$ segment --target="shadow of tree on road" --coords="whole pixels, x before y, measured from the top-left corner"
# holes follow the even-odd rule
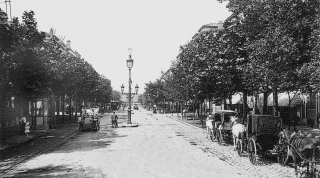
[[[20,178],[25,177],[107,177],[107,175],[102,173],[102,171],[98,169],[95,169],[91,167],[84,167],[80,165],[78,166],[58,165],[59,166],[50,165],[46,165],[48,166],[39,167],[33,168],[35,169],[30,169],[20,170],[7,175],[4,177],[16,177]]]
[[[77,151],[77,152],[81,151],[85,152],[87,151],[91,151],[97,149],[103,149],[109,146],[116,141],[116,138],[126,137],[128,135],[121,135],[117,133],[117,127],[116,129],[108,127],[104,127],[104,128],[98,131],[93,131],[87,130],[89,131],[80,132],[68,139],[68,144],[61,145],[57,151],[54,152],[59,153],[69,153]]]

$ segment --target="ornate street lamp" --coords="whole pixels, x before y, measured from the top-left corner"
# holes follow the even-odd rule
[[[121,88],[121,92],[123,95],[124,89],[124,85],[122,83]]]
[[[138,94],[138,91],[139,87],[137,83],[135,87],[136,94]]]
[[[128,124],[132,124],[131,119],[131,100],[133,96],[138,94],[138,91],[139,87],[137,84],[135,87],[135,93],[131,93],[131,86],[132,82],[131,77],[131,69],[133,66],[134,61],[131,57],[132,48],[130,48],[128,49],[129,53],[129,59],[127,59],[126,64],[129,69],[129,91],[128,93],[124,93],[124,86],[122,83],[121,88],[121,93],[127,95],[128,100],[129,98],[128,114],[128,122],[127,122]]]

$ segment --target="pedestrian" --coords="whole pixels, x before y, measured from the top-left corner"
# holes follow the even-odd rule
[[[27,137],[29,137],[29,133],[30,132],[29,128],[30,130],[29,121],[27,121],[25,127],[25,133]]]
[[[25,117],[22,117],[19,122],[20,122],[20,130],[19,130],[21,135],[24,135],[25,134],[25,130],[26,122],[27,122]]]
[[[117,124],[118,117],[115,113],[114,111],[112,117],[111,115],[112,127],[113,127],[117,128],[118,126],[118,122]]]

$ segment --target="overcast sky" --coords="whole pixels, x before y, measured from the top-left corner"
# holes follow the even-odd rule
[[[50,28],[55,28],[57,36],[63,36],[65,41],[70,40],[72,49],[78,51],[85,60],[92,64],[96,71],[111,80],[113,89],[120,91],[121,84],[125,84],[125,91],[128,91],[129,70],[126,66],[126,59],[128,59],[128,48],[132,48],[132,57],[134,60],[134,65],[132,69],[132,88],[137,84],[140,86],[139,94],[143,92],[146,83],[150,81],[154,81],[161,76],[161,70],[165,71],[170,68],[171,61],[174,61],[179,52],[179,46],[186,44],[199,29],[202,25],[225,20],[230,14],[226,8],[226,3],[219,3],[215,0],[102,0],[11,0],[12,16],[19,17],[20,21],[24,11],[34,10],[39,30],[49,32]],[[5,0],[0,0],[0,6],[5,12]]]

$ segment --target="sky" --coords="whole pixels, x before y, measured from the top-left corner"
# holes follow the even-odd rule
[[[57,36],[64,38],[64,41],[70,40],[72,49],[80,53],[81,57],[91,64],[96,71],[111,80],[111,84],[114,90],[121,90],[120,86],[124,84],[126,93],[128,91],[129,71],[126,65],[126,61],[129,57],[128,48],[132,48],[132,57],[134,64],[131,71],[132,87],[134,91],[134,85],[138,84],[140,94],[144,92],[145,83],[153,82],[161,77],[161,71],[166,71],[170,68],[171,62],[175,60],[179,53],[179,46],[186,44],[199,29],[202,25],[223,21],[231,14],[226,7],[226,3],[220,3],[215,0],[11,0],[11,13],[13,17],[18,17],[21,23],[21,17],[24,11],[34,11],[39,31],[44,31],[49,32],[50,28],[54,28]],[[0,8],[5,11],[6,7],[4,1],[6,0],[0,0]]]

